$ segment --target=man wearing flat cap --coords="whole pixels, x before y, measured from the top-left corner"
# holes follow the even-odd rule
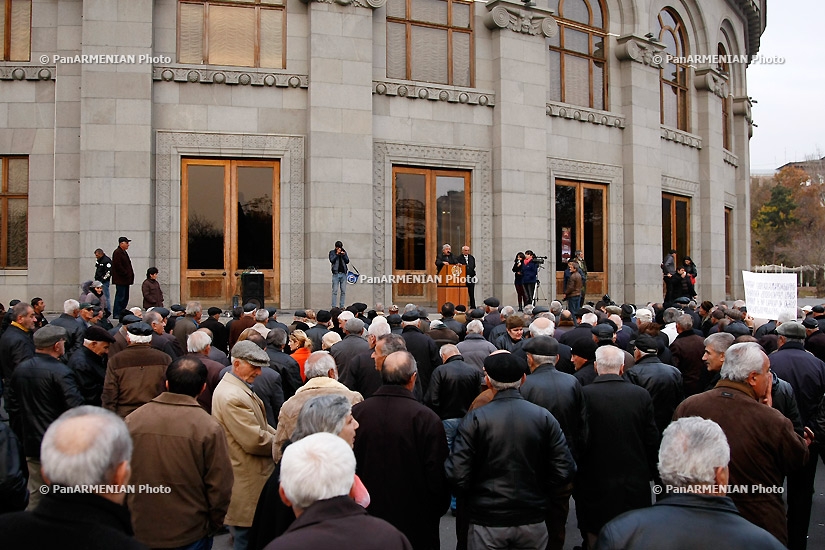
[[[483,361],[487,384],[495,394],[489,404],[469,412],[459,426],[452,452],[445,463],[447,479],[458,497],[460,509],[466,506],[469,522],[468,549],[473,550],[494,547],[546,548],[548,543],[548,531],[545,523],[551,500],[556,492],[571,481],[577,469],[560,425],[549,411],[524,399],[518,390],[526,378],[521,364],[510,352],[498,351]]]
[[[84,404],[83,398],[78,389],[70,368],[57,359],[63,355],[67,332],[63,327],[47,325],[34,333],[33,339],[36,352],[34,356],[20,363],[11,375],[8,399],[8,412],[12,429],[23,444],[29,471],[29,488],[30,494],[29,509],[34,508],[40,499],[40,486],[44,484],[40,469],[40,451],[42,439],[49,425],[67,410]]]
[[[655,421],[661,435],[671,421],[674,411],[684,398],[682,375],[679,370],[673,366],[663,363],[658,357],[657,339],[647,334],[641,334],[635,338],[634,365],[626,371],[628,380],[633,383],[647,390],[653,402]]]
[[[559,423],[565,436],[572,455],[576,460],[584,449],[587,439],[586,409],[581,385],[574,376],[558,371],[555,366],[559,357],[559,343],[551,336],[535,336],[525,341],[522,349],[526,352],[527,362],[531,372],[520,388],[520,392],[525,399],[548,410]],[[572,492],[572,482],[552,493],[545,522],[550,540],[548,548],[561,549],[564,545],[566,521],[569,510],[569,499]]]
[[[115,342],[115,338],[105,330],[95,325],[86,329],[84,334],[83,347],[70,358],[68,366],[74,374],[79,390],[87,405],[101,406],[101,396],[106,372],[108,356],[107,355],[110,345]]]
[[[812,318],[805,318],[802,322],[803,327],[806,329],[805,349],[813,354],[821,360],[825,361],[825,332],[823,332],[816,320]]]
[[[490,334],[494,327],[504,322],[501,317],[499,310],[500,302],[496,297],[488,297],[483,301],[484,307],[483,309],[485,314],[483,319],[484,331],[484,337],[488,339],[490,338]]]
[[[214,392],[212,400],[212,415],[221,424],[227,439],[234,477],[231,500],[224,522],[229,526],[235,540],[235,548],[247,548],[248,536],[260,493],[274,469],[272,448],[275,437],[275,429],[268,425],[263,401],[252,391],[252,383],[260,374],[262,368],[268,368],[270,363],[268,354],[252,341],[245,340],[237,343],[231,350],[231,369],[221,380]]]
[[[146,323],[141,321],[129,324],[127,328],[128,347],[109,359],[107,367],[101,399],[103,407],[114,412],[123,418],[139,407],[155,398],[165,390],[165,372],[172,359],[168,354],[151,347],[153,328]]]
[[[208,307],[206,318],[202,318],[199,328],[208,328],[212,333],[212,346],[220,350],[226,354],[228,351],[228,331],[225,325],[220,321],[220,317],[223,312],[219,307]]]

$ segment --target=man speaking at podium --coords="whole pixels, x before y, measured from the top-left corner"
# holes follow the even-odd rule
[[[453,256],[451,252],[451,248],[450,244],[443,244],[441,254],[437,257],[435,263],[437,270],[437,274],[441,273],[443,265],[446,264],[456,264],[460,262]]]

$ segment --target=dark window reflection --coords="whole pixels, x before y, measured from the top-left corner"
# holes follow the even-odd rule
[[[207,166],[187,165],[188,177],[188,269],[224,269],[224,208],[225,204],[224,193],[224,166]]]
[[[577,240],[576,227],[576,187],[566,186],[556,184],[556,258],[558,271],[563,271],[567,268],[566,261],[575,254]],[[539,255],[546,255],[543,251],[533,250]]]
[[[272,167],[242,167],[237,167],[238,191],[237,233],[238,239],[238,268],[243,269],[253,266],[259,269],[273,269],[273,182],[274,176]]]
[[[397,173],[396,178],[395,227],[396,251],[395,256],[395,270],[426,270],[426,182],[424,174],[407,174]]]

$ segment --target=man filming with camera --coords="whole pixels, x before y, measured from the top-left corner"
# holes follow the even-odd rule
[[[331,262],[332,278],[332,292],[331,307],[335,309],[336,303],[336,296],[340,288],[340,307],[342,310],[345,306],[347,267],[349,260],[347,253],[343,247],[343,243],[340,240],[335,242],[335,249],[329,252],[329,261]]]

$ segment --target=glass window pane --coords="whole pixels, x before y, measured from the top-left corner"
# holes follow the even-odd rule
[[[688,244],[689,223],[688,216],[688,201],[685,199],[677,199],[675,202],[676,216],[676,242],[677,258],[683,258],[687,255],[689,255]]]
[[[447,30],[413,26],[411,30],[411,74],[412,80],[448,84],[448,77],[447,73],[448,63]]]
[[[186,167],[188,178],[188,229],[188,269],[224,269],[224,227],[225,185],[224,178],[225,170],[223,166],[202,166],[190,165]]]
[[[255,12],[254,8],[228,6],[210,5],[208,13],[209,51],[208,55],[209,63],[215,65],[254,66],[255,58],[255,41],[256,29]]]
[[[562,26],[560,32],[556,33],[554,37],[546,37],[545,41],[548,47],[550,46],[560,48],[560,42],[561,36],[564,31]]]
[[[593,43],[593,57],[600,59],[606,59],[605,44],[604,37],[597,35],[592,35]]]
[[[590,0],[591,11],[593,21],[591,26],[599,28],[604,28],[604,24],[599,0]]]
[[[663,10],[660,13],[660,17],[661,25],[675,29],[677,26],[677,22],[668,10]]]
[[[179,63],[185,63],[204,64],[203,53],[204,49],[203,44],[203,5],[182,3],[180,5],[179,50]]]
[[[589,26],[590,22],[589,13],[587,4],[585,0],[565,0],[562,9],[562,14],[563,18],[585,24]]]
[[[14,61],[29,61],[30,57],[31,33],[31,0],[16,0],[11,2],[10,33],[10,51],[9,60]]]
[[[406,79],[406,27],[404,24],[388,22],[387,25],[387,77],[397,79]]]
[[[548,8],[554,11],[556,15],[560,15],[558,10],[559,8],[559,0],[548,0],[547,4]]]
[[[576,228],[576,187],[556,184],[555,190],[556,198],[556,249],[557,271],[564,271],[566,267],[566,262],[575,250],[577,241]]]
[[[443,25],[447,25],[448,3],[443,0],[416,0],[411,3],[411,20],[438,24]]]
[[[606,222],[603,201],[604,189],[583,188],[583,199],[584,245],[583,250],[586,263],[590,271],[604,272],[604,252],[606,248],[605,235]]]
[[[452,84],[456,86],[465,86],[469,87],[471,85],[470,58],[470,33],[452,32],[453,42],[453,80]]]
[[[0,45],[3,49],[3,52],[0,53],[4,53],[5,35],[5,9],[0,9]]]
[[[676,38],[672,30],[665,30],[660,34],[660,39],[665,47],[665,51],[669,54],[675,56],[679,55],[677,46],[676,42]]]
[[[593,63],[593,107],[597,109],[605,110],[604,95],[604,63]]]
[[[273,68],[283,68],[283,18],[284,12],[281,10],[270,10],[262,9],[260,12],[261,16],[260,33],[260,67]]]
[[[473,4],[465,4],[457,2],[453,2],[452,7],[452,26],[462,28],[470,28],[471,24],[471,12]]]
[[[436,238],[439,252],[442,244],[449,243],[457,251],[453,254],[460,253],[461,246],[467,244],[465,196],[465,182],[464,177],[436,176],[436,209],[437,231]]]
[[[27,199],[8,199],[8,224],[6,228],[8,236],[8,256],[7,267],[23,268],[27,267],[27,237],[28,233],[27,218]]]
[[[561,54],[558,52],[550,50],[549,53],[549,72],[550,76],[549,95],[549,99],[552,101],[561,101],[561,85],[562,81],[561,70]]]
[[[672,200],[667,196],[662,196],[662,258],[664,258],[673,247],[672,238],[672,227],[671,223],[672,217]]]
[[[426,262],[426,182],[424,174],[406,174],[396,173],[395,190],[395,265],[395,270],[423,270],[427,269]]]
[[[28,194],[28,182],[29,178],[28,169],[28,158],[8,158],[8,193],[13,194]]]
[[[386,5],[387,9],[387,17],[397,18],[402,19],[406,19],[406,0],[388,0]]]
[[[676,128],[678,127],[678,89],[674,86],[663,84],[661,88],[662,90],[662,122],[664,125]]]
[[[565,49],[588,55],[590,54],[589,45],[589,34],[568,28],[564,28],[564,45]]]
[[[564,82],[565,92],[564,101],[571,104],[585,106],[590,106],[589,66],[590,62],[586,59],[571,55],[565,55],[564,59],[565,63],[565,77]]]
[[[274,171],[273,167],[261,167],[239,166],[237,170],[237,184],[238,202],[237,225],[238,266],[241,270],[253,266],[259,269],[272,269],[274,265],[273,249]]]

